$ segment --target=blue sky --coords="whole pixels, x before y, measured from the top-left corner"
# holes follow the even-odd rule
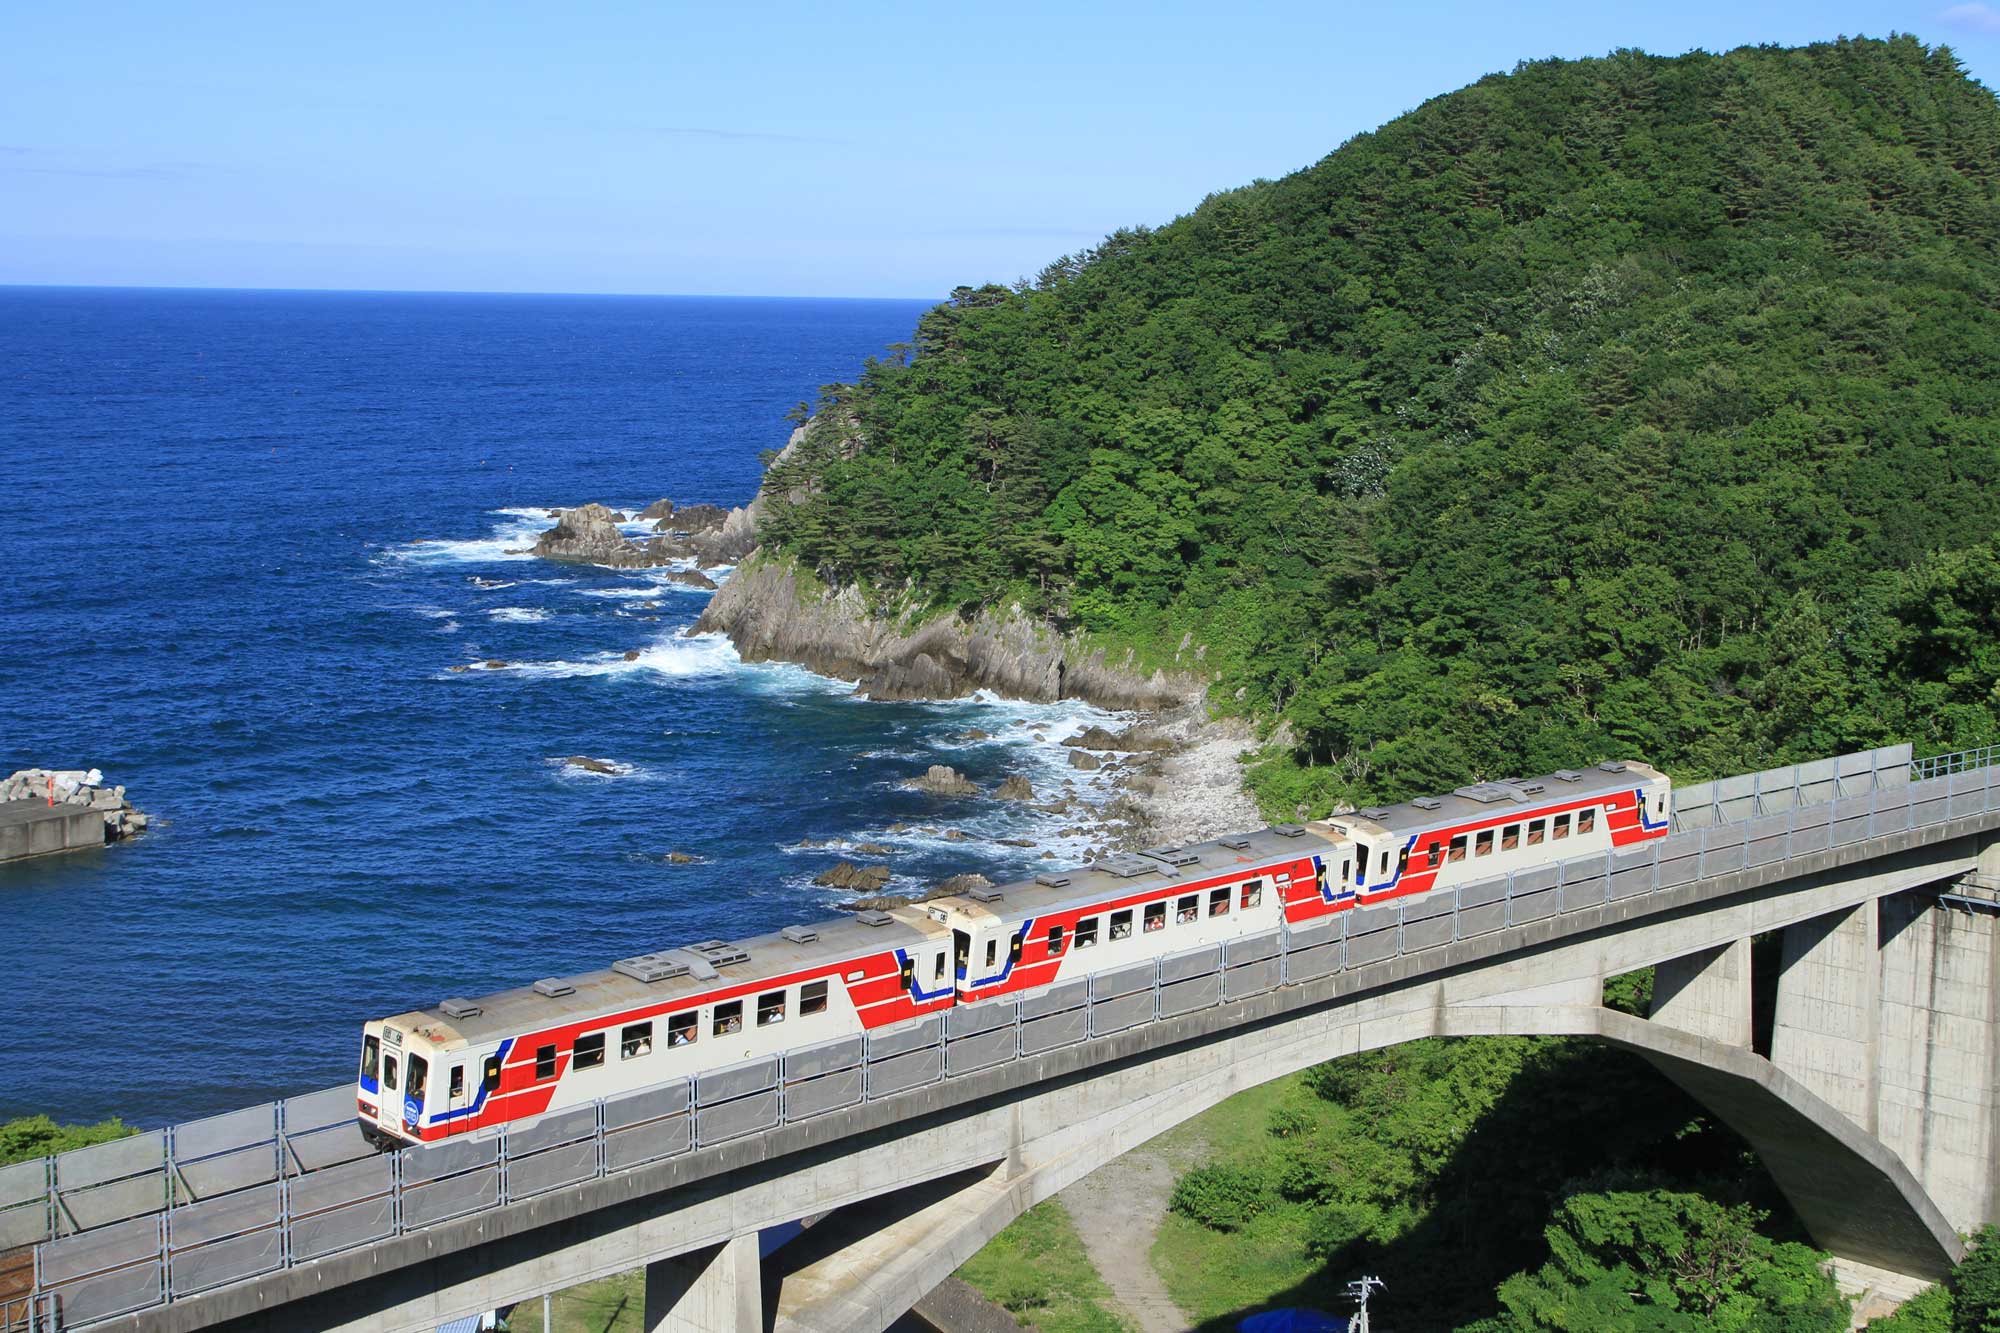
[[[939,297],[957,282],[1010,281],[1122,224],[1165,222],[1215,190],[1296,169],[1426,99],[1528,57],[1594,55],[1624,45],[1664,53],[1903,31],[1950,45],[1989,87],[2000,77],[2000,3],[1354,4],[1318,3],[988,4],[453,3],[373,4],[80,3],[13,5],[0,24],[0,283]]]

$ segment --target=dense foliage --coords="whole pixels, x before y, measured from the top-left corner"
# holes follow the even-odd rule
[[[1340,1285],[1362,1272],[1379,1273],[1389,1284],[1379,1303],[1385,1325],[1433,1328],[1475,1323],[1481,1333],[1567,1328],[1837,1330],[1846,1326],[1846,1308],[1814,1265],[1823,1258],[1770,1220],[1790,1214],[1742,1145],[1639,1059],[1597,1045],[1571,1040],[1494,1038],[1418,1041],[1317,1066],[1302,1079],[1307,1096],[1271,1110],[1263,1148],[1197,1167],[1181,1177],[1170,1201],[1172,1212],[1209,1232],[1216,1270],[1232,1270],[1235,1253],[1281,1255],[1290,1236],[1316,1266],[1316,1276],[1281,1294],[1251,1287],[1234,1294],[1241,1305],[1303,1303],[1338,1309]]]
[[[114,1118],[91,1125],[62,1125],[44,1114],[0,1122],[0,1166],[59,1153],[127,1136],[137,1131]]]
[[[2000,108],[1947,51],[1905,36],[1782,49],[1533,62],[1432,101],[1292,176],[1219,194],[1166,227],[1122,231],[1015,288],[961,289],[921,321],[914,346],[827,391],[803,445],[775,466],[768,543],[830,579],[943,610],[1006,603],[1167,660],[1192,630],[1226,705],[1289,720],[1291,742],[1258,779],[1274,805],[1394,795],[1635,752],[1691,776],[1903,738],[1940,749],[2000,739],[2000,459],[1990,427],[2000,395]]]

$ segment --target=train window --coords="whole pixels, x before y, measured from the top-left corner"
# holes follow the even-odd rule
[[[536,1069],[535,1076],[538,1081],[555,1077],[557,1070],[557,1058],[555,1044],[541,1045],[536,1050]]]
[[[424,1102],[427,1090],[428,1064],[422,1057],[410,1055],[407,1062],[407,1070],[408,1076],[406,1094],[408,1100],[414,1101],[420,1105]]]
[[[713,1011],[713,1033],[718,1036],[733,1034],[742,1031],[743,1015],[743,1004],[741,1000],[715,1004]]]
[[[595,1068],[603,1065],[605,1060],[606,1033],[601,1032],[578,1037],[574,1043],[572,1064],[575,1069]]]
[[[985,947],[985,966],[991,968],[997,962],[997,940],[993,938],[988,938]]]
[[[782,990],[759,995],[757,1007],[757,1024],[761,1027],[785,1022],[787,993]]]
[[[1241,887],[1240,905],[1246,910],[1260,906],[1263,886],[1261,879],[1254,879],[1244,883]]]
[[[462,1099],[465,1094],[465,1067],[461,1065],[454,1065],[449,1072],[448,1097],[454,1101]]]
[[[487,1056],[483,1063],[481,1085],[483,1091],[490,1094],[498,1089],[500,1083],[502,1066],[500,1056]]]
[[[382,1085],[385,1089],[393,1091],[398,1089],[398,1062],[396,1057],[390,1056],[383,1061],[382,1072]]]
[[[1447,859],[1452,862],[1457,862],[1465,859],[1467,852],[1467,836],[1462,834],[1454,836],[1451,840]]]
[[[1063,952],[1064,944],[1064,928],[1059,925],[1049,927],[1047,934],[1047,952],[1052,955],[1058,955]]]
[[[803,983],[800,989],[799,1011],[802,1016],[825,1012],[828,1008],[828,983],[824,980]],[[941,977],[943,973],[944,955],[940,952],[936,955],[935,975]]]
[[[1434,841],[1427,846],[1427,869],[1435,869],[1440,865],[1442,858],[1442,846]]]
[[[1356,877],[1357,883],[1365,883],[1370,859],[1370,848],[1365,845],[1357,845]]]
[[[1176,912],[1176,924],[1187,924],[1197,920],[1199,913],[1199,895],[1187,895],[1178,900]]]
[[[1576,831],[1579,835],[1586,834],[1592,831],[1596,812],[1594,808],[1587,808],[1578,811],[1576,815]]]
[[[621,1029],[621,1060],[633,1059],[648,1055],[652,1052],[653,1036],[653,1026],[651,1022],[627,1025]]]
[[[940,948],[934,955],[933,981],[942,980],[946,974],[946,951]]]
[[[1352,870],[1351,858],[1343,857],[1340,870],[1340,878],[1343,889],[1350,882]]]
[[[1093,947],[1097,942],[1098,918],[1092,917],[1079,920],[1075,928],[1074,945],[1079,949]]]
[[[1504,828],[1501,838],[1501,849],[1510,851],[1518,849],[1520,841],[1521,828],[1520,824],[1510,824]]]
[[[684,1013],[672,1015],[668,1018],[667,1035],[669,1049],[692,1044],[698,1039],[698,1011],[689,1011]]]
[[[1551,822],[1551,840],[1565,840],[1569,835],[1570,821],[1570,814],[1565,813],[1554,816]]]
[[[379,1071],[380,1043],[376,1036],[366,1036],[364,1040],[360,1076],[363,1081],[373,1081],[377,1079]]]
[[[1485,830],[1477,833],[1475,840],[1474,851],[1475,857],[1483,857],[1491,854],[1493,850],[1493,830]]]
[[[1402,849],[1399,856],[1397,870],[1398,877],[1407,872],[1408,864],[1410,857],[1410,847],[1406,844]]]
[[[1145,905],[1142,930],[1149,933],[1162,929],[1166,926],[1166,903],[1162,901]]]
[[[1113,941],[1126,939],[1132,934],[1133,922],[1133,913],[1130,908],[1111,913],[1108,938]]]
[[[1228,887],[1210,890],[1208,904],[1208,915],[1212,917],[1228,914],[1230,910],[1231,896]]]
[[[1529,822],[1527,826],[1526,843],[1531,846],[1540,844],[1544,841],[1545,831],[1545,820],[1538,819]]]

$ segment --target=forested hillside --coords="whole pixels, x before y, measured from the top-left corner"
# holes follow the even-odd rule
[[[1992,432],[2000,388],[2000,108],[1946,50],[1901,37],[1782,49],[1534,62],[1432,101],[1292,176],[1215,195],[1166,227],[1122,231],[1015,288],[961,289],[922,320],[915,345],[826,392],[806,441],[775,468],[765,543],[835,581],[944,610],[1016,602],[1053,623],[1169,657],[1191,629],[1222,706],[1289,720],[1297,741],[1257,776],[1271,805],[1391,796],[1618,754],[1648,756],[1684,777],[1909,737],[1930,750],[1999,739],[2000,450]]]

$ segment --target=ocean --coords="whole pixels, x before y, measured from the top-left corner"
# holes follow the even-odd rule
[[[784,411],[912,333],[922,302],[0,288],[0,775],[24,767],[99,768],[158,824],[139,838],[98,851],[0,866],[7,1023],[0,1024],[0,1114],[165,1124],[350,1078],[364,1019],[607,964],[637,952],[823,917],[844,896],[811,881],[843,856],[892,868],[890,892],[970,869],[1003,881],[1084,849],[1073,820],[1002,803],[931,798],[899,786],[933,762],[951,763],[987,787],[1020,772],[1045,796],[1107,780],[1069,770],[1060,739],[1109,716],[1077,703],[877,703],[794,666],[743,664],[725,639],[686,635],[707,596],[644,573],[551,564],[524,555],[554,507],[598,500],[630,512],[658,498],[740,505],[756,491],[761,452],[784,444]],[[563,764],[573,754],[611,761],[610,775]]]

